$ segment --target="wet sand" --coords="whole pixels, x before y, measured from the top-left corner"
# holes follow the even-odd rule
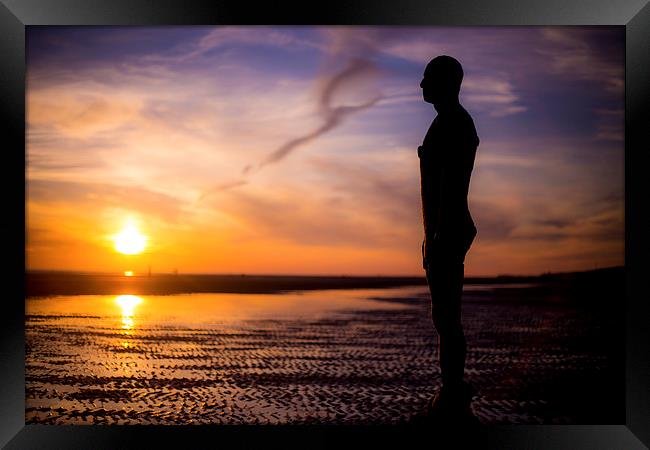
[[[253,275],[218,275],[184,274],[180,275],[162,274],[136,274],[128,278],[122,274],[107,274],[64,272],[28,272],[27,277],[27,297],[59,295],[99,295],[104,294],[167,295],[189,293],[240,293],[263,294],[297,291],[333,289],[364,289],[396,287],[410,285],[426,285],[425,277],[337,276]]]
[[[313,291],[289,294],[202,294],[159,296],[60,296],[28,299],[26,326],[26,423],[61,424],[388,424],[405,423],[421,410],[441,380],[434,359],[435,333],[431,325],[428,294],[424,286],[398,288]],[[465,286],[463,320],[469,345],[466,378],[479,390],[471,408],[482,423],[572,424],[621,423],[624,412],[616,383],[621,379],[620,362],[614,358],[610,318],[598,310],[536,286]]]
[[[240,293],[263,294],[297,291],[336,289],[366,289],[426,285],[426,277],[354,276],[321,276],[221,274],[184,274],[180,275],[164,274],[154,274],[150,275],[139,273],[127,278],[124,274],[41,271],[31,271],[26,274],[26,291],[27,297],[62,295],[101,295],[105,294],[160,295],[168,295],[188,293]],[[544,283],[545,285],[562,284],[569,280],[585,276],[599,275],[601,270],[582,273],[564,273],[533,276],[466,277],[466,284],[488,285]],[[610,274],[613,269],[604,269],[605,273]]]

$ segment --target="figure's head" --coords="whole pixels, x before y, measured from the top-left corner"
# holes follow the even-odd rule
[[[460,86],[463,78],[463,72],[461,64],[455,59],[446,55],[441,55],[431,60],[426,66],[420,86],[422,88],[424,101],[433,104],[443,104],[449,101],[456,101],[460,90]]]

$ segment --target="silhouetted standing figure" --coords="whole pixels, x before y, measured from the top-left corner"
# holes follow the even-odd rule
[[[439,338],[439,361],[442,380],[442,387],[429,405],[429,411],[442,414],[468,411],[474,389],[463,380],[466,352],[466,342],[461,322],[461,298],[464,275],[464,264],[465,256],[476,235],[476,229],[468,208],[468,193],[471,174],[479,141],[472,118],[460,104],[458,98],[463,75],[462,67],[456,59],[443,55],[435,58],[426,66],[421,84],[424,101],[433,104],[437,114],[427,132],[422,145],[417,149],[420,161],[422,206],[425,238],[422,246],[423,264],[432,298],[431,309],[432,319]]]

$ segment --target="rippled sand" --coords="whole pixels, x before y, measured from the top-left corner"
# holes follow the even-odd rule
[[[28,299],[26,326],[26,423],[65,424],[173,424],[398,423],[407,421],[422,409],[441,379],[434,361],[434,332],[430,319],[428,294],[425,287],[340,291],[314,291],[301,294],[201,294],[162,296],[72,296]],[[500,301],[467,287],[464,301],[463,318],[469,345],[466,377],[479,391],[472,404],[473,413],[484,423],[596,423],[599,416],[605,424],[611,415],[594,413],[588,389],[608,382],[610,363],[601,344],[605,340],[599,320],[588,312],[561,303]]]

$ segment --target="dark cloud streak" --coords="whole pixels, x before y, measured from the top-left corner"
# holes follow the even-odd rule
[[[257,165],[249,164],[242,169],[241,176],[248,176],[258,171],[265,166],[279,162],[299,148],[341,125],[351,115],[371,107],[383,98],[379,93],[369,100],[357,105],[350,105],[334,106],[333,102],[338,93],[351,82],[357,79],[370,76],[376,73],[377,69],[374,63],[368,59],[360,58],[352,58],[344,68],[325,80],[318,96],[318,108],[324,120],[322,125],[314,130],[299,137],[291,139],[274,150]],[[206,190],[200,197],[200,201],[210,194],[246,184],[246,180],[236,180],[223,183]]]
[[[375,104],[382,98],[378,95],[363,104],[352,106],[341,106],[335,107],[331,104],[336,94],[348,80],[373,73],[376,69],[373,63],[365,59],[352,59],[346,68],[332,76],[325,84],[319,96],[319,107],[325,122],[317,129],[298,138],[291,139],[267,156],[258,166],[258,170],[263,166],[281,161],[299,147],[314,140],[325,133],[337,127],[350,115],[368,108]]]

